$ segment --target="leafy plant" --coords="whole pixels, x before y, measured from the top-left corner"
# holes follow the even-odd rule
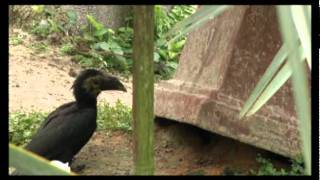
[[[131,108],[125,105],[118,100],[115,105],[116,106],[112,106],[108,103],[104,103],[98,107],[98,121],[97,119],[99,129],[118,130],[123,130],[128,132],[132,131],[132,127],[131,123],[132,119]]]
[[[201,176],[205,175],[205,171],[202,169],[198,169],[200,170],[196,170],[188,172],[187,173],[186,175],[195,176]]]
[[[310,92],[307,76],[308,72],[305,68],[305,64],[307,64],[311,73],[311,6],[291,5],[293,6],[277,6],[280,27],[284,43],[289,51],[292,50],[296,50],[288,55],[288,59],[292,72],[293,90],[298,119],[299,130],[301,139],[303,158],[306,166],[305,171],[307,175],[311,175],[311,107]],[[297,47],[298,42],[295,42],[298,36],[303,48],[303,52],[299,51]],[[300,57],[305,55],[305,61],[301,61]]]
[[[97,65],[103,68],[107,68],[111,71],[116,71],[125,74],[129,74],[132,70],[132,53],[133,31],[132,27],[129,26],[133,18],[127,17],[127,27],[121,27],[114,31],[110,28],[106,28],[102,23],[98,21],[91,14],[86,16],[88,24],[87,26],[82,27],[82,36],[77,39],[75,44],[75,48],[82,56],[75,57],[82,60],[78,61],[82,64],[93,65],[93,64],[84,59],[90,59],[93,61],[99,62],[104,65]],[[177,60],[185,42],[185,37],[181,37],[181,40],[168,45],[161,43],[156,43],[155,58],[154,62],[156,63],[155,73],[161,75],[162,78],[169,78],[175,70],[178,64]],[[155,29],[157,42],[163,42],[162,36],[172,26],[177,22],[186,17],[195,11],[195,6],[175,6],[168,14],[162,7],[157,5],[155,7],[156,25]],[[87,44],[84,52],[79,45],[84,46],[83,44]],[[83,58],[83,56],[87,57]]]
[[[20,36],[12,36],[14,37],[10,37],[9,40],[9,45],[15,45],[13,46],[18,45],[23,43],[23,38]]]
[[[155,5],[155,34],[156,38],[160,38],[163,34],[169,30],[172,23],[172,19],[168,16],[166,10],[162,7],[164,6],[159,5]]]
[[[291,168],[287,170],[282,168],[278,169],[274,167],[270,160],[264,158],[259,155],[257,158],[257,162],[260,164],[260,168],[256,171],[251,170],[251,174],[256,175],[303,175],[304,173],[303,160],[301,159],[292,160]]]
[[[65,43],[67,44],[63,44],[60,48],[60,52],[63,54],[74,55],[75,54],[75,50],[74,46],[70,43]]]
[[[174,6],[170,12],[169,10],[168,14],[165,9],[160,5],[156,5],[155,8],[155,23],[156,37],[159,38],[160,38],[166,33],[177,23],[188,17],[192,14],[195,13],[196,7],[197,6],[191,5],[184,5]]]
[[[310,96],[308,88],[308,82],[305,69],[305,65],[306,63],[311,71],[311,6],[305,6],[294,5],[290,6],[277,6],[279,22],[283,39],[283,45],[282,47],[274,58],[270,66],[253,91],[240,113],[240,118],[251,115],[258,111],[289,78],[293,74],[293,90],[297,108],[297,113],[299,120],[300,135],[302,140],[302,147],[307,174],[311,175],[311,123]],[[215,17],[220,14],[230,6],[202,6],[199,10],[188,18],[178,23],[165,34],[165,39],[170,39],[168,42],[164,41],[160,44],[169,44],[178,40],[182,36],[202,26],[207,21]],[[289,60],[285,61],[286,57]]]
[[[42,38],[46,38],[50,33],[52,33],[53,30],[51,28],[51,23],[50,25],[49,21],[46,20],[42,20],[38,23],[33,24],[33,27],[31,31],[32,33]]]
[[[76,12],[71,10],[67,11],[61,11],[61,9],[57,8],[53,9],[47,8],[44,6],[34,6],[33,8],[35,12],[41,15],[42,19],[39,21],[33,21],[33,23],[31,33],[42,39],[43,39],[47,38],[50,34],[55,33],[60,35],[58,36],[62,36],[65,35],[69,36],[72,31],[75,31],[75,24],[77,20],[77,14]]]
[[[308,88],[307,72],[305,70],[305,64],[307,64],[311,71],[311,59],[310,61],[311,53],[311,28],[310,30],[311,22],[311,16],[310,7],[306,6],[294,6],[279,6],[277,7],[282,36],[284,40],[281,48],[276,55],[265,73],[262,77],[246,102],[240,113],[240,118],[254,114],[279,90],[290,77],[292,74],[293,80],[293,89],[298,118],[300,122],[299,123],[300,134],[302,142],[302,149],[306,163],[306,171],[311,175],[311,123],[310,96]],[[302,15],[298,17],[296,14]]]
[[[156,64],[155,69],[156,73],[160,74],[164,80],[170,78],[175,71],[178,65],[178,59],[184,45],[186,41],[186,36],[180,36],[178,41],[170,43],[167,43],[166,39],[166,34],[177,22],[181,21],[189,16],[195,12],[196,6],[187,5],[175,6],[172,10],[167,13],[161,5],[155,5],[155,18],[156,46],[154,58],[155,64]]]
[[[15,168],[19,170],[19,174],[28,175],[75,175],[74,173],[70,173],[57,167],[53,165],[47,160],[37,155],[22,148],[16,146],[12,144],[9,144],[9,162],[10,166]]]
[[[28,45],[27,47],[28,47],[36,51],[37,52],[45,52],[48,48],[48,44],[45,42],[36,42],[36,43]]]
[[[164,39],[170,39],[164,43],[168,44],[172,44],[171,43],[176,41],[190,32],[200,27],[206,22],[211,19],[217,16],[227,9],[231,7],[229,6],[219,6],[207,5],[203,5],[199,10],[187,18],[177,23],[164,35]]]
[[[31,138],[39,127],[41,123],[47,115],[47,113],[37,112],[25,113],[27,112],[13,112],[9,113],[9,142],[20,146],[21,145],[25,145]]]
[[[131,48],[131,44],[133,33],[132,28],[126,27],[119,28],[116,32],[109,28],[104,27],[102,23],[98,22],[93,16],[87,15],[88,26],[82,28],[82,36],[75,39],[75,48],[79,54],[83,55],[75,57],[77,58],[81,57],[81,63],[86,62],[87,65],[92,65],[94,64],[83,60],[83,56],[90,60],[97,62],[96,65],[102,68],[107,68],[110,70],[117,70],[125,73],[130,70],[131,63],[131,59],[128,54],[132,52]],[[80,46],[85,46],[85,48],[81,48]]]
[[[28,143],[43,121],[44,121],[48,114],[47,112],[21,112],[15,111],[17,112],[9,112],[9,142],[19,146],[23,146]],[[108,103],[104,103],[98,106],[98,115],[97,119],[98,129],[103,130],[119,130],[130,131],[132,130],[131,123],[131,108],[125,105],[120,101],[118,100],[114,106],[112,106]]]
[[[40,14],[44,12],[45,8],[45,6],[43,5],[35,5],[31,7],[33,11],[34,12]]]
[[[92,15],[86,15],[87,25],[80,28],[81,35],[72,37],[71,42],[66,42],[61,46],[60,51],[65,54],[74,55],[73,59],[85,67],[89,66],[93,67],[106,68],[110,71],[119,72],[125,75],[132,73],[132,46],[133,40],[132,15],[126,18],[126,26],[113,30],[106,27]],[[168,13],[162,5],[155,5],[155,36],[156,40],[155,57],[154,62],[156,67],[155,70],[155,74],[157,74],[163,79],[167,79],[171,77],[178,65],[178,59],[186,40],[186,36],[180,36],[177,41],[170,43],[165,43],[167,42],[164,35],[178,22],[186,18],[195,12],[197,6],[187,5],[174,6]],[[77,14],[72,11],[63,12],[62,15],[44,7],[36,7],[38,13],[47,15],[40,21],[33,23],[32,33],[41,38],[48,38],[50,34],[55,33],[69,35],[69,30],[73,28],[77,20]],[[67,38],[59,38],[63,39]]]

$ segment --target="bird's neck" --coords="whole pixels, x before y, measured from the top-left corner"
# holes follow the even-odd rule
[[[82,99],[77,99],[76,102],[79,107],[91,107],[96,108],[97,104],[97,102],[96,98],[84,98]]]
[[[83,90],[76,89],[74,92],[74,95],[77,103],[79,107],[96,107],[97,103],[97,98],[96,96],[89,93]]]

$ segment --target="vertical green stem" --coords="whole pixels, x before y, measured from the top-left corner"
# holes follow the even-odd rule
[[[149,5],[149,6],[133,6],[134,18],[134,31],[133,54],[133,99],[134,143],[134,151],[135,175],[153,175],[154,171],[154,154],[153,150],[154,112],[153,106],[154,94],[154,79],[153,62],[154,40],[154,6]]]

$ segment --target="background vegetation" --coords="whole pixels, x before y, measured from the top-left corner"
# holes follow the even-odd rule
[[[293,87],[300,127],[300,131],[302,142],[303,158],[294,160],[291,171],[278,170],[267,160],[260,157],[256,160],[262,164],[260,171],[251,173],[259,175],[295,175],[304,173],[311,174],[311,125],[310,95],[308,91],[308,82],[306,78],[305,63],[311,71],[311,8],[306,6],[280,6],[278,10],[279,21],[284,43],[265,74],[254,90],[240,113],[240,117],[250,116],[260,109],[292,75],[293,79]],[[40,40],[29,47],[41,52],[48,48],[48,43],[59,46],[62,54],[72,56],[72,60],[86,67],[93,67],[103,69],[126,76],[130,76],[132,72],[132,42],[133,38],[132,15],[126,18],[125,26],[114,30],[105,26],[92,15],[86,15],[87,25],[82,26],[79,33],[74,33],[74,25],[78,19],[77,13],[73,11],[61,12],[57,13],[43,6],[33,6],[34,18],[29,31]],[[195,13],[196,7],[188,5],[176,6],[168,12],[158,4],[155,8],[155,46],[154,54],[155,74],[158,79],[167,79],[171,77],[177,68],[179,56],[186,41],[186,34],[196,28],[200,27],[203,23],[219,14],[228,7],[224,6],[205,6]],[[22,146],[28,142],[47,114],[42,112],[27,113],[23,112],[10,112],[9,119],[9,142]],[[120,130],[131,132],[131,109],[118,102],[115,107],[105,104],[99,106],[98,130]],[[9,45],[17,45],[23,42],[23,37],[17,36],[9,39]]]
[[[33,12],[33,16],[32,25],[25,28],[40,40],[48,40],[45,42],[41,42],[32,46],[40,51],[45,51],[48,43],[59,46],[62,54],[72,56],[72,60],[80,64],[84,67],[91,67],[98,68],[110,71],[114,73],[118,73],[126,77],[132,75],[132,51],[133,29],[133,18],[132,14],[125,18],[125,26],[115,29],[107,27],[100,22],[91,14],[86,15],[87,24],[81,26],[79,32],[74,29],[79,17],[76,11],[71,10],[65,11],[61,10],[57,11],[42,5],[32,6]],[[157,79],[167,79],[171,77],[177,68],[179,56],[186,41],[186,36],[181,36],[177,41],[167,44],[164,36],[175,24],[188,17],[195,12],[197,6],[189,5],[185,5],[175,6],[169,11],[162,6],[156,4],[155,9],[155,38],[156,46],[154,52],[155,75]],[[10,44],[14,45],[22,43],[22,37],[14,37],[10,39]]]

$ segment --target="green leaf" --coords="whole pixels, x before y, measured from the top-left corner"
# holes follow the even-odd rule
[[[106,28],[102,28],[100,29],[96,31],[95,30],[94,36],[101,38],[104,34],[108,33],[108,30]]]
[[[301,43],[303,47],[306,54],[308,64],[310,69],[311,69],[311,20],[309,17],[308,13],[307,6],[296,5],[292,5],[291,8],[291,13],[295,26],[296,29],[301,41]]]
[[[167,33],[164,36],[164,38],[168,38],[174,35],[175,33],[175,36],[169,39],[172,39],[168,42],[169,44],[180,38],[182,36],[192,31],[197,28],[201,27],[204,23],[220,14],[225,10],[231,6],[219,6],[205,5],[201,8],[195,13],[189,17],[178,23]]]
[[[170,50],[168,56],[169,54],[169,59],[171,59],[171,60],[175,58],[178,54],[178,53],[171,51]]]
[[[75,24],[77,20],[77,13],[75,11],[71,10],[67,12],[67,16],[69,20],[70,25],[71,24]]]
[[[154,62],[159,62],[160,58],[160,55],[156,52],[154,52]]]
[[[244,117],[246,114],[257,100],[263,91],[270,82],[277,72],[281,66],[284,62],[288,54],[288,52],[283,44],[282,46],[277,53],[273,59],[273,60],[262,77],[261,77],[259,81],[252,92],[249,98],[248,98],[240,112],[240,118]]]
[[[158,52],[162,59],[163,59],[167,60],[168,58],[167,51],[163,50],[164,49],[159,49]]]
[[[54,32],[59,32],[59,28],[60,29],[58,25],[56,22],[50,19],[48,19],[49,24],[50,22],[51,27],[51,31]],[[61,30],[63,31],[64,29],[63,27]]]
[[[125,27],[121,27],[117,30],[120,32],[125,32]]]
[[[184,45],[186,41],[185,39],[182,40],[174,43],[170,46],[170,50],[177,52],[179,52]]]
[[[288,52],[286,49],[285,45],[283,45],[262,77],[246,102],[240,113],[240,119],[244,116],[250,116],[255,113],[274,95],[284,84],[290,77],[292,73],[292,70],[287,61],[283,67],[280,67],[288,56]],[[304,62],[305,57],[303,53],[303,48],[296,43],[296,47],[299,47],[298,51],[300,54],[299,60]],[[291,54],[295,51],[290,51]]]
[[[94,16],[88,15],[86,16],[88,23],[89,21],[89,24],[93,26],[97,31],[103,28],[105,26],[94,19],[96,18],[92,17]]]
[[[297,114],[299,121],[298,125],[299,125],[302,149],[305,165],[306,174],[311,176],[311,102],[311,98],[309,92],[310,91],[306,74],[305,63],[300,61],[299,58],[303,53],[296,51],[289,54],[288,59],[293,72],[292,79],[294,96]],[[298,32],[303,30],[299,30],[299,28],[304,28],[306,27],[295,26],[293,17],[290,10],[290,6],[277,6],[277,10],[278,14],[281,33],[283,38],[283,42],[288,46],[288,49],[294,49],[293,40],[300,34],[292,30],[296,28]],[[304,50],[308,55],[308,47],[303,46]],[[305,31],[307,37],[311,35],[309,30]],[[307,21],[306,26],[311,26],[311,21]],[[301,41],[307,41],[309,38],[300,38]],[[311,39],[310,42],[300,42],[303,44],[311,43]],[[310,12],[307,9],[306,12]],[[307,17],[312,15],[309,14]]]
[[[162,39],[158,39],[156,42],[156,47],[161,47],[167,44],[167,41],[165,39],[161,38]]]
[[[108,43],[104,42],[98,42],[100,43],[96,43],[94,46],[94,49],[98,49],[97,50],[101,49],[106,51],[110,51],[110,48]]]
[[[115,33],[112,29],[108,28],[107,30],[109,34],[110,34],[114,35]]]
[[[12,144],[9,144],[9,164],[11,167],[15,167],[19,172],[20,173],[26,175],[75,175],[74,173],[70,173],[55,166],[51,165],[49,161],[33,153],[16,146]]]
[[[178,67],[178,63],[173,61],[170,61],[167,65],[172,68],[175,69]]]
[[[123,55],[123,51],[121,46],[117,45],[119,44],[113,41],[111,41],[109,42],[110,48],[110,50],[115,53],[119,55]]]
[[[91,42],[95,41],[95,38],[88,32],[84,32],[83,36],[83,40],[84,39],[88,41],[92,41]]]
[[[44,12],[45,6],[43,5],[35,5],[30,7],[32,8],[32,9],[35,13],[40,14]]]
[[[255,102],[252,107],[247,113],[246,116],[250,116],[254,114],[255,113],[280,89],[289,78],[291,76],[292,72],[292,71],[288,63],[286,63],[281,69],[270,83],[264,90]]]
[[[122,71],[128,70],[128,64],[127,66],[126,58],[125,58],[122,56],[118,56],[116,55],[114,59],[113,65],[117,68]]]

